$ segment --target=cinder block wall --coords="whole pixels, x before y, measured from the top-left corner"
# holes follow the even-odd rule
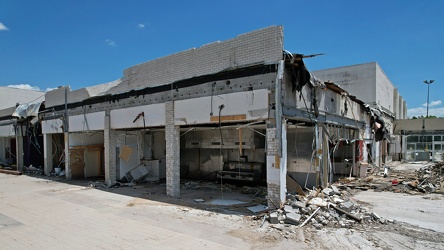
[[[123,82],[108,91],[109,94],[114,94],[121,93],[136,89],[140,89],[168,84],[179,80],[191,78],[197,76],[212,74],[230,68],[266,62],[275,62],[282,59],[283,41],[283,30],[282,26],[273,26],[240,35],[232,39],[220,42],[215,42],[208,44],[196,49],[191,49],[174,54],[128,68],[124,72]]]

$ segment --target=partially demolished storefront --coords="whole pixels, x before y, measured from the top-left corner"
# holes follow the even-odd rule
[[[269,203],[280,204],[285,200],[287,181],[296,182],[305,187],[326,186],[339,176],[364,175],[367,156],[365,138],[372,138],[370,126],[370,114],[361,102],[333,83],[319,81],[306,70],[303,61],[304,56],[283,51],[283,30],[281,26],[274,26],[241,35],[233,39],[209,44],[131,67],[125,70],[123,78],[111,83],[74,91],[64,87],[48,92],[46,96],[46,111],[41,113],[45,143],[45,170],[48,175],[57,165],[64,165],[66,178],[103,176],[109,187],[119,181],[158,181],[165,178],[167,195],[179,197],[181,177],[222,181],[241,181],[250,185],[266,183]],[[63,138],[63,143],[61,160],[56,160],[52,157],[54,141]]]
[[[2,168],[8,170],[12,169],[20,171],[25,171],[42,172],[44,163],[43,140],[41,129],[42,129],[41,124],[38,118],[38,113],[44,109],[44,99],[42,94],[42,97],[28,103],[19,104],[15,107],[0,110],[0,164]]]

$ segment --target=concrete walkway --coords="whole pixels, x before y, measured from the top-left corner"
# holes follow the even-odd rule
[[[24,175],[20,176],[0,174],[0,249],[233,249],[247,249],[252,246],[238,238],[226,234],[230,229],[229,222],[227,227],[214,226],[197,220],[184,220],[179,207],[168,204],[158,203],[152,206],[133,207],[134,197],[126,196],[100,190],[53,181],[42,178],[36,178]]]

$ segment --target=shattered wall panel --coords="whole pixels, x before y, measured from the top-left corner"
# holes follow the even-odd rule
[[[175,125],[195,124],[202,123],[217,122],[219,113],[219,108],[223,105],[220,115],[227,119],[240,120],[245,120],[264,119],[268,118],[268,90],[264,89],[234,93],[222,95],[204,97],[177,101],[175,103]],[[212,115],[214,119],[210,119]],[[240,116],[246,116],[244,118]]]
[[[63,127],[63,123],[64,123],[62,119],[53,119],[51,120],[43,120],[42,123],[42,133],[45,134],[63,133],[64,132]]]
[[[4,137],[15,136],[15,132],[14,128],[12,124],[8,125],[4,125],[0,126],[0,137]]]
[[[126,92],[131,90],[162,85],[174,82],[178,80],[191,78],[197,76],[216,73],[231,68],[258,63],[271,62],[275,62],[282,59],[283,41],[283,30],[282,26],[273,26],[240,35],[233,39],[215,42],[208,44],[196,49],[191,49],[134,66],[127,69],[124,72],[123,82],[117,86],[111,89],[108,93],[113,94]]]
[[[74,115],[70,116],[69,121],[69,131],[72,132],[86,131],[99,130],[104,130],[104,119],[105,113],[104,111],[102,112],[89,113],[80,115]]]
[[[125,128],[140,127],[138,128],[157,126],[165,126],[165,106],[164,102],[159,104],[156,104],[141,106],[127,108],[121,109],[117,109],[111,110],[111,127],[114,129]],[[144,116],[140,115],[143,111]]]
[[[69,136],[69,146],[72,147],[79,146],[96,145],[103,144],[104,142],[104,137],[103,133],[70,133]]]
[[[311,172],[315,172],[313,166],[310,172],[310,162],[313,150],[312,146],[314,138],[314,133],[313,128],[296,128],[294,129],[288,129],[287,140],[287,148],[288,150],[287,154],[288,172],[304,172],[302,173]]]

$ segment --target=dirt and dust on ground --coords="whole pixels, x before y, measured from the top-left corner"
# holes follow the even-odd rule
[[[177,199],[166,196],[165,183],[124,183],[109,188],[100,181],[90,181],[83,184],[85,189],[96,189],[135,197],[124,206],[135,215],[143,216],[148,207],[151,213],[168,214],[172,229],[176,222],[203,225],[222,228],[227,235],[238,238],[250,245],[252,249],[430,249],[444,249],[444,226],[443,163],[418,162],[414,163],[393,162],[387,165],[387,171],[376,171],[365,178],[345,178],[324,189],[303,190],[287,178],[287,187],[293,184],[297,187],[289,191],[284,206],[278,209],[266,207],[266,187],[260,186],[256,187],[201,181],[182,180],[181,185],[181,198]]]

